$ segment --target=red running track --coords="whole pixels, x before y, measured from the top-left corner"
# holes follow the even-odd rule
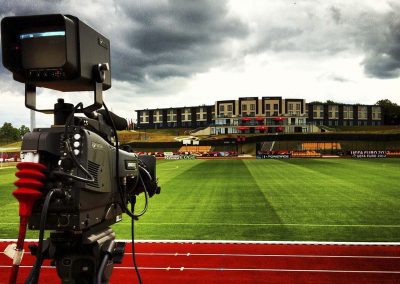
[[[400,246],[394,245],[359,245],[285,244],[214,243],[198,243],[184,242],[178,243],[140,242],[136,244],[137,260],[144,284],[165,283],[181,284],[186,283],[277,283],[360,283],[364,284],[377,283],[400,283]],[[128,245],[122,265],[116,265],[110,283],[138,283],[132,265],[130,245]],[[49,266],[49,262],[45,262],[41,274],[40,283],[61,283],[57,278],[55,268]],[[7,283],[9,273],[12,261],[1,252],[0,257],[0,283]],[[17,283],[23,283],[27,276],[34,261],[32,256],[25,254]],[[0,241],[0,251],[2,252],[8,243]]]

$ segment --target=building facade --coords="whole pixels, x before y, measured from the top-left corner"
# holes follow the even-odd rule
[[[237,100],[228,100],[216,101],[214,105],[207,105],[187,107],[136,110],[137,114],[137,128],[142,129],[187,128],[209,128],[209,133],[213,135],[224,134],[279,133],[283,132],[290,133],[315,132],[322,126],[332,127],[339,126],[377,126],[382,124],[381,106],[317,103],[306,103],[304,99],[284,99],[280,97],[242,97]]]

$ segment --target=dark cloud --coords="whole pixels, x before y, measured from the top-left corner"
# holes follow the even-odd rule
[[[303,1],[301,5],[282,6],[279,10],[265,11],[265,18],[256,18],[250,23],[245,23],[228,11],[226,1],[200,0],[193,1],[179,0],[162,1],[158,0],[135,1],[125,0],[93,1],[88,0],[77,6],[78,1],[23,0],[19,1],[7,0],[0,5],[0,16],[54,13],[74,14],[112,40],[111,41],[113,79],[131,82],[139,86],[147,87],[147,83],[178,77],[189,77],[194,74],[207,71],[211,67],[220,65],[231,59],[229,53],[229,42],[236,39],[242,48],[238,57],[267,51],[278,52],[296,52],[305,57],[326,56],[340,56],[340,52],[350,52],[364,56],[362,63],[366,74],[371,77],[384,78],[394,78],[400,76],[400,6],[392,1],[389,12],[379,12],[365,6],[347,6],[343,4],[327,5],[322,9],[318,8],[313,1]],[[0,74],[5,72],[1,65]]]
[[[237,19],[229,16],[225,1],[192,1],[176,0],[152,5],[146,5],[134,4],[130,1],[117,2],[118,10],[124,13],[126,23],[132,27],[124,29],[124,36],[125,48],[117,46],[114,52],[114,73],[119,79],[141,81],[147,78],[160,79],[177,76],[189,76],[197,72],[203,72],[225,57],[226,51],[224,47],[225,41],[232,38],[245,38],[248,32],[247,26]],[[126,48],[130,49],[127,55]]]
[[[365,34],[364,48],[366,53],[365,59],[363,61],[365,72],[368,76],[384,79],[396,78],[400,76],[400,5],[392,6],[392,11],[384,15],[384,17],[380,21],[373,18],[371,21],[371,25]]]
[[[224,44],[228,39],[245,37],[248,33],[247,26],[238,19],[228,15],[228,10],[225,1],[200,0],[194,1],[177,0],[165,1],[107,1],[103,4],[95,1],[87,3],[82,3],[82,7],[74,7],[71,1],[13,1],[9,0],[0,6],[0,17],[11,15],[22,15],[52,13],[69,13],[77,16],[83,21],[97,29],[111,40],[112,65],[113,79],[138,83],[144,83],[149,79],[159,80],[170,77],[186,77],[198,72],[206,71],[224,57],[226,52]],[[96,12],[87,15],[86,9],[100,9],[102,14],[95,17]],[[106,10],[101,6],[106,6]]]

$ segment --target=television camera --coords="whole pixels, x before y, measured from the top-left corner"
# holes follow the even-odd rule
[[[102,91],[111,88],[110,43],[108,39],[72,15],[53,14],[32,16],[4,17],[1,23],[2,53],[3,65],[13,73],[13,79],[25,84],[25,106],[33,110],[54,115],[54,125],[48,128],[37,128],[23,137],[21,152],[21,162],[16,166],[19,170],[16,174],[19,179],[15,183],[17,188],[13,193],[20,203],[20,231],[18,241],[11,254],[14,261],[9,283],[15,283],[22,256],[26,225],[32,230],[39,230],[39,245],[30,247],[32,254],[36,255],[36,263],[25,283],[37,283],[43,258],[52,259],[62,283],[108,283],[114,263],[123,258],[124,244],[115,242],[115,234],[109,226],[120,221],[123,213],[127,213],[133,219],[144,213],[136,215],[128,207],[128,203],[135,204],[137,195],[144,193],[146,206],[148,198],[160,192],[156,176],[156,162],[154,157],[130,153],[119,148],[117,131],[127,128],[127,121],[108,111],[102,99]],[[80,103],[75,106],[59,98],[53,109],[37,109],[36,104],[36,86],[65,92],[94,91],[94,103],[85,107]],[[43,242],[44,230],[51,230],[50,237]],[[76,116],[80,112],[85,116]]]

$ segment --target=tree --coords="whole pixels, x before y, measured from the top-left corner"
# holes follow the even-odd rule
[[[343,103],[339,103],[331,100],[327,100],[326,103],[326,104],[333,105],[340,105]]]
[[[387,99],[382,99],[384,100],[380,100],[375,104],[382,107],[381,108],[384,124],[389,125],[395,125],[400,124],[400,106],[395,103],[394,103]]]
[[[30,130],[27,126],[23,125],[19,128],[20,137],[23,137],[26,133],[30,132]]]
[[[0,139],[7,141],[17,141],[21,139],[20,133],[18,129],[14,128],[11,123],[5,122],[1,128],[0,129]]]

